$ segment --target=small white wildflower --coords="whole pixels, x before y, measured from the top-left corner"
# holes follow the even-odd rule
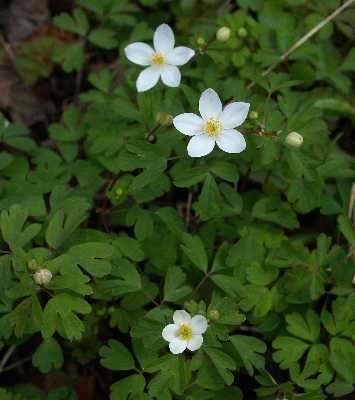
[[[163,339],[169,342],[169,349],[174,354],[179,354],[183,352],[187,349],[191,351],[196,351],[202,346],[203,340],[202,334],[207,330],[207,319],[201,315],[196,315],[191,318],[190,314],[183,310],[178,310],[174,312],[173,318],[174,324],[170,324],[165,327],[162,332]]]
[[[41,269],[33,275],[33,278],[35,282],[39,285],[45,285],[49,283],[51,281],[52,277],[52,272],[47,269]]]
[[[155,86],[161,77],[164,84],[170,87],[177,87],[180,85],[181,77],[180,71],[177,67],[185,64],[194,56],[195,52],[191,48],[181,46],[174,48],[175,42],[174,31],[166,24],[162,24],[155,30],[153,42],[154,44],[154,49],[146,43],[138,42],[128,45],[125,49],[126,57],[133,63],[143,66],[148,66],[139,75],[136,84],[138,92],[143,92],[148,90]]]
[[[292,147],[296,147],[297,148],[303,145],[303,136],[297,132],[292,132],[288,134],[285,140],[286,144]]]
[[[186,113],[176,116],[173,121],[175,128],[187,136],[192,136],[187,148],[189,156],[194,157],[200,157],[209,154],[213,149],[216,143],[219,148],[228,153],[239,153],[246,149],[246,142],[243,135],[238,131],[232,128],[238,127],[245,121],[251,104],[242,102],[233,102],[229,104],[222,110],[222,103],[217,93],[212,89],[207,89],[202,94],[199,101],[199,110],[202,118],[192,113]]]

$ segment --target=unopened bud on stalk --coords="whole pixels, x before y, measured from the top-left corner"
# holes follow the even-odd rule
[[[219,320],[220,316],[220,314],[218,310],[217,310],[214,309],[209,311],[208,316],[210,320],[215,321]]]
[[[28,268],[31,270],[37,270],[38,268],[38,264],[36,260],[35,259],[31,259],[28,263]]]
[[[41,269],[33,275],[33,278],[35,282],[39,285],[46,285],[51,281],[52,277],[52,273],[47,269]]]
[[[231,35],[231,31],[229,27],[223,26],[217,30],[216,37],[218,41],[223,42],[224,42],[228,41]]]
[[[249,117],[251,120],[255,120],[258,119],[259,115],[258,112],[254,111],[251,111],[249,115]]]
[[[163,126],[171,126],[173,121],[173,117],[169,114],[165,112],[158,112],[156,115],[156,122],[162,125]]]
[[[201,36],[199,36],[196,40],[197,44],[202,47],[206,45],[206,40]]]
[[[238,36],[241,38],[243,38],[247,37],[248,33],[248,32],[244,27],[240,27],[242,28],[239,28],[238,32]]]
[[[292,132],[288,134],[285,140],[286,144],[292,147],[296,147],[297,148],[303,145],[303,136],[297,132]]]

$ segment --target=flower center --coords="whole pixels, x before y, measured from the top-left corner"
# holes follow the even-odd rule
[[[216,119],[212,118],[208,120],[205,125],[205,130],[208,136],[211,137],[215,137],[219,135],[222,129],[222,125],[220,121]]]
[[[161,53],[156,53],[153,55],[151,60],[153,64],[158,65],[163,65],[164,63],[164,58]]]
[[[191,339],[193,334],[192,335],[192,330],[190,326],[185,324],[182,324],[179,328],[179,329],[176,336],[183,340],[189,340]]]

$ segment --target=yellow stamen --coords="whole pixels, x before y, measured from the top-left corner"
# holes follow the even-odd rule
[[[177,337],[178,337],[183,340],[189,340],[191,339],[193,335],[192,330],[190,326],[185,324],[182,324],[179,329],[177,333]]]
[[[219,135],[222,129],[222,125],[221,122],[213,118],[212,118],[208,120],[205,125],[205,130],[208,136],[211,137],[215,137]]]
[[[158,65],[163,65],[164,63],[164,58],[161,53],[156,53],[153,55],[151,60],[153,64]]]

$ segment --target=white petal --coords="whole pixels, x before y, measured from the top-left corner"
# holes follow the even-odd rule
[[[169,347],[170,351],[174,354],[180,354],[186,349],[187,345],[187,341],[185,341],[181,340],[177,338],[169,343]]]
[[[161,69],[161,77],[164,84],[170,87],[178,87],[180,84],[181,78],[181,74],[179,70],[176,66],[168,65],[164,65]]]
[[[239,102],[234,102],[227,105],[224,109],[220,118],[224,128],[231,129],[241,125],[245,120],[249,111],[250,105],[249,103]]]
[[[160,72],[158,68],[152,66],[145,69],[140,73],[137,80],[136,85],[138,92],[142,92],[146,91],[150,89],[156,85],[158,81],[160,76]]]
[[[162,334],[163,339],[169,342],[174,341],[172,340],[176,339],[176,333],[179,328],[177,325],[173,324],[169,324],[163,329]]]
[[[204,134],[200,134],[202,135],[197,135],[192,137],[187,147],[187,150],[190,157],[201,157],[206,155],[210,153],[213,149],[215,144],[215,140],[211,138]]]
[[[178,325],[183,324],[190,324],[191,320],[191,317],[189,313],[188,313],[184,310],[178,310],[174,312],[173,319],[174,323]]]
[[[166,24],[162,24],[155,30],[154,37],[153,41],[155,50],[164,54],[165,55],[169,53],[174,47],[175,41],[174,33],[170,26]]]
[[[188,341],[187,346],[187,348],[191,351],[195,351],[199,349],[202,345],[203,343],[203,339],[202,335],[195,335]]]
[[[214,118],[218,119],[222,111],[222,104],[218,95],[213,89],[209,88],[203,92],[200,98],[199,103],[199,109],[202,117],[206,120],[210,118]]]
[[[181,46],[175,48],[166,55],[166,62],[169,64],[179,66],[186,64],[195,54],[195,51],[187,47]]]
[[[228,153],[239,153],[246,149],[246,142],[244,137],[241,133],[236,130],[232,129],[229,130],[226,130],[221,133],[216,140],[218,147],[224,151]]]
[[[151,59],[154,53],[154,50],[148,45],[144,43],[140,42],[136,42],[127,46],[124,50],[127,58],[132,62],[139,65],[146,66],[151,64]]]
[[[176,129],[182,133],[189,136],[193,136],[202,132],[204,122],[201,117],[197,116],[196,114],[190,113],[184,113],[177,116],[173,119],[173,123]]]
[[[195,315],[197,316],[192,317],[191,324],[192,329],[194,334],[200,334],[204,333],[207,329],[207,320],[204,316],[200,315]]]

